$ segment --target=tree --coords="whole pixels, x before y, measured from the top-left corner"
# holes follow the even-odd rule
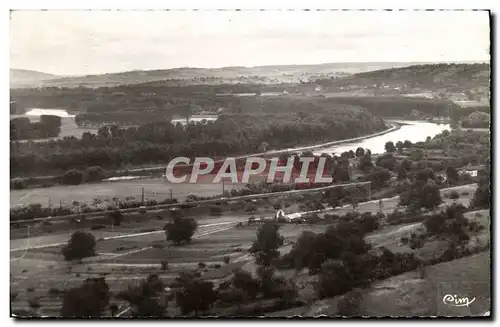
[[[61,184],[73,185],[77,185],[83,183],[85,178],[85,177],[84,173],[80,171],[75,169],[70,169],[72,170],[67,171],[61,178],[60,180]]]
[[[433,182],[427,182],[423,188],[421,198],[421,203],[422,207],[428,210],[433,210],[437,208],[444,201],[442,201],[439,188],[437,184]]]
[[[459,199],[460,197],[459,193],[456,191],[452,191],[450,194],[450,199],[455,200]]]
[[[290,257],[292,258],[294,267],[299,270],[305,267],[308,267],[311,256],[315,251],[316,243],[318,239],[318,235],[311,231],[303,231],[299,236],[290,253]]]
[[[355,152],[356,157],[360,158],[360,157],[364,156],[365,152],[364,148],[360,147],[358,147]]]
[[[181,244],[183,242],[190,242],[192,237],[194,234],[198,226],[196,221],[192,218],[188,218],[174,217],[173,220],[165,225],[164,228],[167,237],[167,241],[172,241],[177,244]]]
[[[415,161],[419,161],[423,159],[424,155],[423,151],[420,149],[416,149],[411,152],[409,156],[410,156],[411,160]]]
[[[41,130],[40,132],[42,137],[56,137],[58,136],[60,132],[61,122],[61,117],[53,115],[41,115],[40,118]]]
[[[316,287],[317,294],[320,299],[334,297],[340,294],[346,293],[348,291],[352,288],[351,278],[350,277],[347,268],[341,260],[336,260],[330,259],[321,264],[321,269]]]
[[[129,285],[127,290],[121,291],[116,297],[128,302],[132,309],[132,313],[134,317],[157,317],[164,316],[167,305],[166,299],[163,295],[165,286],[159,277],[155,274],[151,274],[138,285],[135,286]]]
[[[383,168],[377,167],[370,175],[369,177],[368,177],[374,187],[382,187],[389,181],[391,177],[391,172],[390,174],[389,170]]]
[[[385,154],[380,156],[379,156],[376,161],[376,165],[392,171],[394,170],[397,164],[397,159],[391,154]]]
[[[250,273],[241,269],[235,269],[233,272],[233,276],[231,280],[231,285],[235,288],[243,291],[246,299],[251,300],[255,299],[260,289],[260,285],[259,280],[253,278]]]
[[[360,290],[356,289],[346,294],[338,301],[337,308],[337,315],[344,316],[348,317],[359,316],[360,312],[360,307],[362,300],[363,295]]]
[[[398,141],[395,146],[396,146],[396,148],[399,154],[400,152],[400,155],[403,151],[404,146],[403,142],[399,141]]]
[[[105,310],[108,305],[110,297],[109,287],[106,283],[104,278],[90,278],[85,280],[81,286],[68,290],[64,295],[62,307],[60,313],[61,317],[77,317],[82,318],[103,316],[105,314]]]
[[[478,185],[473,198],[470,205],[474,208],[489,208],[491,204],[490,205],[491,200],[490,185],[490,169],[489,162],[487,162],[486,167],[486,171],[479,177]]]
[[[203,281],[189,273],[181,274],[176,278],[176,282],[179,287],[176,293],[176,301],[181,310],[181,315],[187,315],[194,312],[197,317],[198,313],[206,311],[212,306],[216,299],[216,294],[213,288],[213,283],[208,281]]]
[[[459,176],[456,168],[450,166],[446,168],[446,177],[447,179],[450,183],[452,185],[456,184],[459,178]]]
[[[258,265],[269,266],[271,265],[273,260],[279,257],[279,253],[278,248],[283,245],[284,239],[279,232],[279,225],[271,222],[265,222],[259,229],[257,232],[257,239],[253,243],[250,252],[256,256],[256,262]]]
[[[424,182],[418,181],[406,187],[404,191],[400,195],[400,201],[398,205],[407,206],[407,212],[417,213],[422,208],[429,210],[433,210],[443,202],[441,198],[440,191],[436,183],[432,181]]]
[[[80,260],[86,257],[90,257],[96,255],[95,251],[96,241],[94,236],[90,233],[79,231],[77,231],[72,234],[70,239],[67,244],[62,248],[62,253],[66,261],[73,260]]]
[[[115,210],[109,214],[109,217],[114,225],[120,226],[124,219],[123,215],[120,210]]]
[[[395,152],[396,150],[396,148],[393,142],[391,141],[390,141],[385,144],[385,148],[386,152],[391,153]]]
[[[372,161],[371,154],[367,151],[364,156],[360,158],[359,163],[359,169],[364,170],[362,171],[367,171],[371,169],[374,166]]]
[[[412,164],[410,160],[404,159],[397,170],[398,176],[399,181],[408,177],[408,170],[409,172],[412,168]]]

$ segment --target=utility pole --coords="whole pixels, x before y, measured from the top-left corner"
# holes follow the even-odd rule
[[[144,205],[144,187],[142,187],[142,193],[141,200],[141,204]]]
[[[223,177],[222,179],[222,196],[226,195],[225,194],[225,183]]]
[[[170,199],[173,200],[173,192],[171,188],[170,191]]]

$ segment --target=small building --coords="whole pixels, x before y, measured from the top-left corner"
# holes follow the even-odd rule
[[[467,174],[471,176],[472,177],[477,177],[478,175],[478,170],[464,170],[460,172],[462,173],[460,174]]]
[[[302,219],[302,214],[300,213],[295,213],[287,214],[281,209],[277,211],[275,215],[275,219],[283,219],[283,218],[287,220],[287,222],[291,222]]]

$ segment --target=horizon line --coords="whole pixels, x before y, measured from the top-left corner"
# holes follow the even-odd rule
[[[439,64],[466,63],[464,64],[490,64],[492,60],[465,60],[459,61],[454,60],[450,61],[347,61],[325,62],[314,64],[272,64],[249,66],[241,66],[237,65],[231,66],[207,67],[187,66],[174,67],[170,68],[146,69],[134,69],[121,71],[84,74],[77,74],[63,75],[51,73],[50,72],[24,68],[10,67],[10,71],[15,70],[22,70],[51,75],[58,77],[65,78],[76,77],[93,76],[128,73],[135,72],[149,72],[154,71],[182,69],[198,69],[213,70],[220,69],[239,68],[250,69],[255,68],[274,67],[297,66],[316,66],[336,64],[411,64],[415,65],[418,64],[428,64],[432,63]]]

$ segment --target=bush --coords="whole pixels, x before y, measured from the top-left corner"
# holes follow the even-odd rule
[[[11,189],[17,190],[22,189],[24,189],[28,187],[28,183],[23,179],[19,178],[13,178],[12,180],[11,178],[10,185]]]
[[[349,317],[358,316],[360,313],[360,306],[362,299],[362,293],[357,290],[353,290],[346,294],[338,301],[337,308],[337,315]]]
[[[103,180],[107,177],[107,173],[101,167],[97,166],[92,166],[94,167],[89,167],[85,169],[84,173],[86,178],[86,181],[90,181],[90,182]]]
[[[70,185],[77,185],[83,183],[85,179],[85,174],[81,171],[74,169],[70,169],[72,170],[67,171],[64,175],[60,177],[60,182],[61,184]]]
[[[212,215],[217,216],[222,214],[222,209],[218,206],[210,206],[210,215]]]
[[[96,224],[98,225],[93,225],[91,226],[91,230],[98,230],[106,228],[106,225],[102,224]]]
[[[82,318],[93,317],[99,317],[103,315],[108,305],[110,297],[109,287],[102,276],[101,278],[96,278],[86,279],[80,287],[73,288],[67,291],[64,296],[60,316],[65,317],[78,317]]]
[[[109,217],[114,225],[120,226],[124,219],[124,217],[122,213],[118,210],[115,210],[109,214]]]
[[[449,196],[451,197],[449,198],[455,200],[460,198],[460,196],[458,192],[456,191],[452,191]]]
[[[223,261],[225,264],[229,264],[230,260],[230,256],[226,255],[225,257],[224,255]]]

